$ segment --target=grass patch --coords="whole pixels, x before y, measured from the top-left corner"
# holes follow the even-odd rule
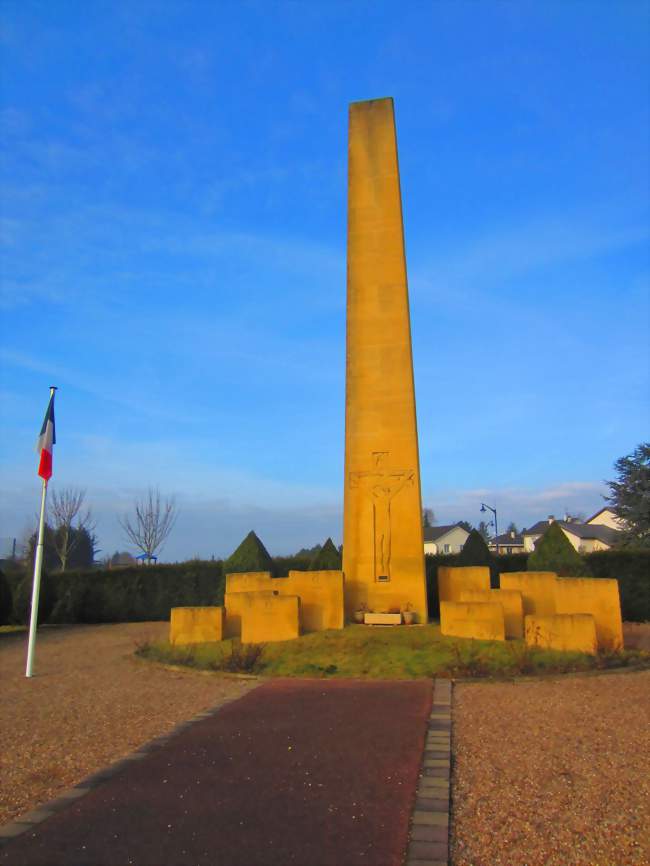
[[[24,625],[4,625],[0,627],[0,638],[5,637],[15,637],[27,632],[27,627]]]
[[[635,650],[592,656],[580,653],[551,651],[525,645],[523,641],[492,642],[443,637],[437,624],[416,628],[371,628],[361,625],[351,625],[344,629],[308,634],[291,641],[271,643],[258,647],[242,645],[236,640],[180,647],[164,642],[142,641],[136,651],[138,655],[156,661],[206,670],[258,673],[268,676],[397,679],[440,676],[447,677],[504,677],[592,670],[624,666],[644,660],[650,662],[650,653]]]

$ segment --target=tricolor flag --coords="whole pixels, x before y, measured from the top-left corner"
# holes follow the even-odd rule
[[[56,442],[55,429],[54,404],[55,393],[53,389],[50,399],[41,430],[36,445],[36,450],[40,455],[40,459],[38,473],[40,477],[47,481],[51,478],[52,474],[53,446]]]

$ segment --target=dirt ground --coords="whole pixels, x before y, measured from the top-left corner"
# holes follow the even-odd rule
[[[227,679],[191,671],[170,672],[134,658],[135,642],[145,638],[160,639],[168,635],[168,623],[131,623],[127,624],[44,628],[38,635],[33,679],[25,679],[26,635],[0,635],[0,675],[2,702],[0,725],[0,824],[56,796],[57,792],[77,782],[204,709],[241,696],[256,685],[254,681]]]
[[[643,671],[509,683],[458,683],[454,690],[453,772],[452,787],[452,866],[649,866],[650,854],[650,671]]]

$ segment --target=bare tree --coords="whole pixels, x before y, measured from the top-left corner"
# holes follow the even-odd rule
[[[74,488],[64,488],[61,492],[53,491],[49,507],[50,519],[52,530],[53,545],[60,562],[61,572],[65,570],[71,555],[85,537],[90,541],[94,556],[96,539],[93,533],[96,526],[90,508],[84,508],[86,494],[85,490]]]
[[[135,512],[133,516],[127,515],[118,519],[126,535],[133,545],[140,549],[149,563],[157,551],[161,548],[174,526],[177,516],[177,509],[174,497],[161,500],[160,490],[149,487],[147,494],[142,499],[136,500],[134,504]]]
[[[428,528],[435,526],[436,519],[433,508],[428,507],[423,507],[423,527]]]

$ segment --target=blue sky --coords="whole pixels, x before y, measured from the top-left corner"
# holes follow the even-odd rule
[[[350,101],[389,95],[395,99],[410,291],[423,496],[441,523],[480,519],[480,501],[496,504],[501,522],[527,525],[553,512],[598,510],[614,461],[647,438],[649,426],[649,16],[646,2],[407,2],[36,2],[4,0],[1,21],[2,250],[0,288],[0,537],[21,536],[34,519],[40,493],[33,448],[52,384],[59,385],[54,486],[83,486],[98,519],[97,533],[104,554],[127,547],[116,519],[151,484],[177,497],[181,515],[163,557],[226,556],[252,527],[274,554],[288,552],[342,533],[347,107]]]

